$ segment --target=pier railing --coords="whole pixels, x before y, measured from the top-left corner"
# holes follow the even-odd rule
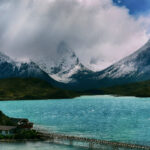
[[[70,136],[62,134],[51,133],[41,132],[43,131],[38,131],[38,133],[43,139],[48,141],[52,143],[61,144],[69,145],[74,146],[80,146],[91,149],[109,150],[128,150],[132,149],[137,150],[150,150],[150,146],[144,146],[135,144],[131,144],[115,142],[108,141],[96,139],[87,138],[74,136]]]

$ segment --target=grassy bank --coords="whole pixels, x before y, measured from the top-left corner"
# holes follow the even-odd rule
[[[27,79],[19,78],[12,78],[10,79],[1,79],[0,82],[0,100],[25,100],[42,99],[57,99],[68,98],[72,98],[78,96],[80,95],[75,92],[70,91],[57,88],[46,82],[42,80],[33,78],[25,78]]]
[[[62,89],[58,88],[55,87],[45,81],[39,79],[31,78],[13,78],[9,79],[1,79],[0,82],[0,100],[29,100],[51,99],[55,99],[72,98],[77,97],[81,95],[103,95],[108,94],[122,96],[127,96],[146,97],[150,97],[150,80],[148,81],[141,82],[130,84],[123,85],[93,90],[81,92],[76,92]]]
[[[122,85],[118,86],[108,87],[110,88],[105,88],[98,90],[100,94],[108,94],[120,96],[129,96],[144,97],[150,97],[150,80],[142,82],[140,82],[129,84]]]

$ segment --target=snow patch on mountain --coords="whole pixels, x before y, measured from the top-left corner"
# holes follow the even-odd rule
[[[124,77],[128,74],[130,74],[130,75],[137,70],[134,63],[130,62],[132,63],[127,64],[129,65],[125,64],[121,64],[121,63],[117,65],[111,70],[107,72],[105,72],[102,76],[101,74],[100,79],[105,78],[103,77],[108,77],[113,79],[114,78]]]
[[[1,52],[0,53],[0,63],[6,62],[14,64],[16,64],[15,61],[14,61],[9,57]]]
[[[128,76],[128,77],[133,75],[140,76],[140,75],[146,73],[144,72],[150,71],[150,67],[149,63],[150,57],[150,39],[146,44],[134,53],[127,57],[123,59],[111,66],[104,70],[102,74],[100,75],[99,79],[107,78],[111,78],[113,79]]]

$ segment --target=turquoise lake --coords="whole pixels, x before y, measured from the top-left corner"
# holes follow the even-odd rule
[[[0,101],[0,109],[6,114],[12,117],[28,118],[30,121],[34,122],[36,128],[47,130],[51,132],[55,132],[64,133],[70,135],[74,135],[93,138],[101,139],[106,140],[123,142],[141,144],[150,146],[150,98],[121,97],[105,96],[84,96],[79,98],[71,99],[54,100],[14,101]],[[56,145],[52,145],[45,143],[24,143],[8,144],[0,143],[0,150],[25,150],[29,149],[34,150],[69,150],[81,150],[76,148],[64,146]]]

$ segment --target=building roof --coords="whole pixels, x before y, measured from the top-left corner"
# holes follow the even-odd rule
[[[12,130],[18,128],[15,126],[0,126],[0,131],[7,131]]]

